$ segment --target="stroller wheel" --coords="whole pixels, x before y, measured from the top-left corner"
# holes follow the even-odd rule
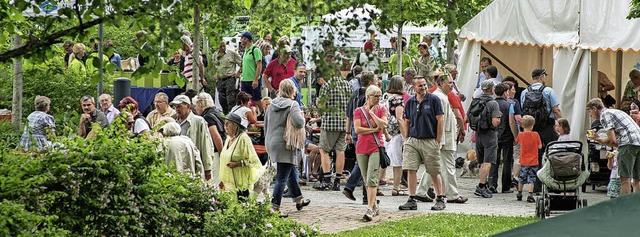
[[[540,219],[544,219],[546,218],[544,198],[542,197],[538,197],[536,201],[536,217],[537,215]]]

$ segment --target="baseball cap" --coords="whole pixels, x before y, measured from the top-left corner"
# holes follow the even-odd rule
[[[493,88],[494,86],[494,82],[487,80],[485,80],[481,85],[481,89],[484,90],[489,90]]]
[[[545,75],[549,75],[546,72],[546,70],[541,68],[537,68],[539,69],[534,69],[532,72],[532,78],[535,78],[540,76],[544,74]]]
[[[173,105],[182,103],[191,104],[191,100],[185,95],[178,95],[178,97],[177,95],[171,103],[170,101],[170,105]]]
[[[241,39],[243,37],[249,39],[249,40],[253,40],[253,37],[251,33],[249,32],[245,32],[241,35]]]

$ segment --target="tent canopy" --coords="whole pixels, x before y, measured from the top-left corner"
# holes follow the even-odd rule
[[[593,50],[605,50],[640,51],[640,40],[637,36],[637,31],[640,27],[640,20],[635,19],[631,20],[625,19],[629,12],[630,0],[591,0],[569,1],[537,0],[496,0],[461,28],[459,37],[465,40],[486,43],[494,43],[513,45],[532,45],[546,47],[564,47],[573,46]]]

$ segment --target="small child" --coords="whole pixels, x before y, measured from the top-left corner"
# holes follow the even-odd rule
[[[558,132],[559,137],[557,141],[567,141],[571,140],[569,136],[570,130],[570,126],[568,120],[565,118],[560,118],[562,119],[558,119],[555,123],[555,130],[557,134]]]
[[[608,167],[611,171],[610,177],[610,181],[607,187],[607,194],[611,199],[619,197],[621,187],[620,178],[618,174],[617,157],[617,151],[612,151],[614,152],[607,152],[607,157],[608,161],[607,165]]]
[[[519,174],[518,192],[516,196],[518,201],[522,201],[522,190],[524,184],[528,184],[528,190],[529,194],[526,201],[531,203],[535,202],[533,195],[534,184],[537,178],[536,174],[538,170],[538,150],[542,148],[542,143],[538,133],[532,131],[535,121],[535,120],[532,116],[526,115],[522,119],[522,124],[524,128],[524,132],[519,133],[515,141],[520,144],[521,149],[519,162],[521,166]]]

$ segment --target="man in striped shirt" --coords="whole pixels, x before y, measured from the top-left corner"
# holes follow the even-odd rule
[[[202,58],[202,54],[200,53],[198,58],[199,60],[198,65],[200,78],[198,82],[193,82],[193,66],[194,62],[193,57],[193,44],[191,40],[188,36],[184,35],[180,38],[182,42],[181,49],[185,52],[184,63],[184,68],[182,73],[186,78],[188,82],[192,83],[196,83],[195,90],[200,91],[205,85],[206,87],[206,82],[203,78],[204,72],[204,66]]]

